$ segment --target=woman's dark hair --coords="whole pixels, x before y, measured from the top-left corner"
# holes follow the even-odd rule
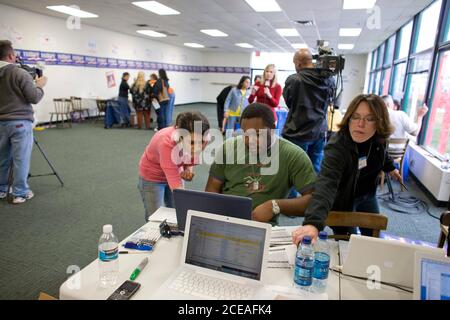
[[[159,78],[160,78],[164,80],[169,81],[168,76],[167,78],[167,74],[165,70],[166,69],[160,69],[158,70]]]
[[[272,109],[268,105],[260,103],[253,103],[246,107],[243,112],[240,120],[241,124],[244,119],[249,119],[258,118],[262,119],[264,123],[267,127],[271,129],[275,129],[276,128],[274,115]]]
[[[202,125],[202,135],[203,135],[210,129],[210,125],[208,120],[202,113],[195,111],[191,111],[193,112],[185,112],[181,113],[177,116],[176,123],[176,127],[180,129],[184,129],[191,133],[194,133],[195,125],[194,127],[195,123],[196,122],[200,121]]]
[[[248,76],[242,76],[237,86],[238,89],[242,90],[243,88],[244,83],[246,80],[250,80],[250,77]]]
[[[122,80],[127,76],[131,75],[127,72],[125,72],[124,74],[123,72],[122,79]]]
[[[376,134],[379,141],[383,143],[387,140],[394,131],[394,129],[390,122],[389,113],[385,103],[383,99],[377,95],[371,94],[366,95],[362,94],[354,98],[351,102],[341,122],[338,126],[342,129],[349,130],[349,124],[351,116],[355,113],[360,104],[364,102],[367,103],[372,112],[376,118]]]
[[[256,75],[254,78],[254,83],[255,83],[259,80],[260,82],[262,78],[261,75]]]
[[[154,73],[150,75],[150,79],[157,80],[158,78],[158,76]]]

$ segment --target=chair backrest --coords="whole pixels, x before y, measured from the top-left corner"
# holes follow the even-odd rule
[[[446,237],[447,243],[447,256],[450,257],[450,235],[449,231],[450,227],[450,211],[443,212],[440,218],[441,228],[441,236],[444,240]],[[445,242],[445,239],[444,242],[442,243],[442,247]]]
[[[409,139],[407,138],[392,138],[388,140],[389,145],[388,148],[388,152],[391,158],[396,162],[402,163],[409,143]]]
[[[388,220],[386,216],[379,214],[359,212],[331,211],[330,210],[326,221],[326,225],[330,227],[357,227],[371,229],[372,231],[372,237],[380,237],[380,230],[387,230]],[[350,236],[346,235],[330,236],[332,238],[342,240],[349,240]]]
[[[97,107],[99,112],[105,112],[106,110],[107,100],[105,100],[97,99],[96,101]]]
[[[55,112],[61,114],[66,114],[70,112],[71,110],[72,103],[71,100],[63,98],[61,99],[53,99],[55,108]]]
[[[74,111],[82,111],[82,98],[76,97],[72,97],[70,98],[72,105],[72,107]]]

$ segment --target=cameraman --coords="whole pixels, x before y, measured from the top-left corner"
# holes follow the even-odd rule
[[[327,111],[332,99],[335,88],[335,83],[332,72],[327,70],[314,68],[311,52],[307,49],[301,49],[295,53],[293,60],[297,73],[288,77],[286,81],[283,95],[289,112],[282,136],[300,147],[307,153],[313,164],[315,171],[319,172],[326,140],[327,124]]]
[[[36,78],[35,82],[30,74],[16,65],[16,56],[11,42],[3,39],[0,43],[0,98],[0,199],[6,198],[8,191],[8,183],[9,169],[12,159],[13,167],[13,181],[12,186],[13,204],[21,204],[35,196],[29,188],[27,181],[29,170],[33,140],[32,124],[34,120],[33,115],[33,110],[31,104],[37,104],[43,97],[44,93],[43,88],[47,82],[47,77]]]

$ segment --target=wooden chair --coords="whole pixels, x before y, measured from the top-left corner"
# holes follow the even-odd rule
[[[438,246],[439,248],[443,248],[446,240],[447,240],[447,256],[450,257],[450,237],[449,233],[450,219],[450,211],[447,211],[441,214],[440,220],[441,226],[440,224],[441,229],[440,238],[439,236]]]
[[[64,128],[64,117],[65,117],[69,125],[70,128],[71,126],[71,118],[70,114],[72,105],[71,100],[62,98],[64,99],[53,99],[54,103],[55,111],[50,113],[51,114],[50,123],[50,127],[52,124],[53,116],[56,115],[56,120],[57,124],[60,121],[59,118],[61,116],[62,125]]]
[[[388,219],[386,216],[379,214],[360,212],[330,211],[326,221],[326,225],[330,227],[357,227],[371,229],[372,231],[372,237],[380,237],[380,230],[387,230]],[[332,235],[329,237],[338,240],[349,240],[351,236],[347,235]]]
[[[404,158],[409,142],[409,138],[393,138],[388,140],[388,152],[389,156],[394,160],[394,164],[399,164],[399,172],[403,177],[403,170]],[[385,176],[385,172],[382,171],[381,174],[380,188],[382,192],[384,188]],[[403,185],[400,190],[404,191]]]
[[[96,123],[97,121],[100,117],[104,117],[106,113],[106,109],[107,103],[108,100],[97,99],[96,101],[98,112],[98,114],[95,120]]]
[[[83,108],[82,105],[82,98],[76,97],[71,97],[72,107],[72,112],[74,113],[78,113],[79,115],[78,122],[80,122],[84,119],[82,117],[85,111],[86,112],[87,112],[88,119],[90,117],[88,108]]]

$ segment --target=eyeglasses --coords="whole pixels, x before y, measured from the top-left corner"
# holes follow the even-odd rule
[[[366,123],[370,123],[371,124],[378,120],[377,119],[376,116],[371,115],[364,117],[359,116],[361,115],[356,114],[352,114],[350,118],[350,120],[354,121],[355,122],[360,122],[358,121],[362,120]]]

